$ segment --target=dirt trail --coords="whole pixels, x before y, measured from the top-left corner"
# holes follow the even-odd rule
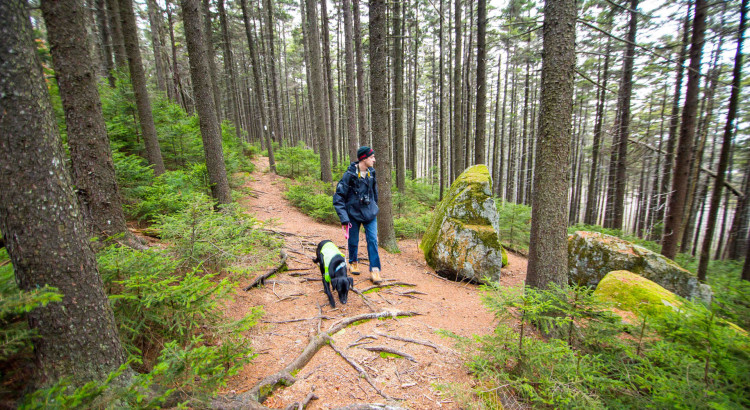
[[[402,399],[398,406],[411,409],[461,408],[451,395],[436,389],[438,385],[469,385],[471,380],[451,340],[436,333],[440,328],[465,336],[486,334],[494,329],[494,317],[481,303],[478,286],[447,281],[434,276],[434,271],[426,263],[416,240],[399,241],[400,254],[390,254],[380,248],[384,278],[414,284],[416,287],[393,287],[366,294],[376,311],[390,310],[415,311],[421,315],[407,318],[369,321],[351,326],[333,336],[333,343],[348,356],[362,365],[376,385],[389,396]],[[249,186],[258,198],[248,197],[242,201],[243,206],[259,220],[274,220],[272,229],[292,234],[285,237],[289,269],[301,269],[305,276],[277,275],[272,282],[248,292],[239,292],[229,314],[240,318],[254,306],[263,305],[266,312],[261,322],[250,334],[257,357],[228,383],[227,389],[239,393],[249,389],[262,378],[280,370],[300,354],[311,337],[342,318],[371,312],[361,297],[350,292],[348,304],[340,305],[336,296],[336,309],[329,306],[320,281],[305,280],[320,277],[318,269],[311,261],[317,243],[324,239],[332,240],[343,249],[345,242],[340,227],[322,224],[301,213],[284,199],[282,178],[268,172],[268,158],[259,158]],[[320,398],[309,405],[308,409],[325,409],[360,403],[385,403],[384,399],[345,361],[328,346],[324,346],[298,374],[296,383],[275,393],[263,404],[273,408],[283,408],[296,401],[302,401],[312,390]],[[526,262],[524,258],[509,254],[510,262],[500,282],[515,286],[525,278]],[[361,347],[386,346],[412,356],[415,362],[402,358],[384,357]],[[437,350],[427,346],[387,338],[377,333],[429,341],[438,346]],[[356,289],[363,290],[371,285],[366,265],[360,276],[353,276]],[[359,251],[360,258],[366,257],[366,243],[361,232]],[[319,310],[334,320],[318,320]],[[300,322],[274,323],[301,318],[313,318]],[[377,337],[360,340],[365,345],[349,346],[366,336]],[[411,289],[422,293],[405,295]]]

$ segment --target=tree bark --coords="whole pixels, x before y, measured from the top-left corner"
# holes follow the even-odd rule
[[[743,58],[742,49],[744,38],[748,0],[742,0],[738,33],[737,48],[727,118],[723,136],[717,175],[712,193],[706,229],[701,250],[698,269],[698,278],[702,283],[706,281],[711,244],[716,225],[722,190],[730,154],[734,124],[736,118],[741,86],[742,62]]]
[[[154,173],[158,176],[165,172],[165,168],[157,137],[151,108],[150,99],[147,89],[146,80],[141,58],[136,22],[132,4],[132,0],[119,0],[120,14],[125,45],[132,86],[134,91],[141,130],[145,143],[147,160],[153,167]]]
[[[569,159],[575,60],[575,38],[576,2],[572,0],[547,0],[544,7],[543,46],[542,56],[543,60],[539,124],[539,139],[536,157],[527,283],[532,287],[546,289],[552,283],[567,287],[568,277],[567,234],[567,203],[569,183]]]
[[[672,194],[669,201],[662,240],[662,254],[668,258],[673,259],[676,255],[677,248],[681,240],[681,230],[684,213],[691,153],[695,132],[700,75],[700,63],[705,35],[707,7],[705,0],[696,0],[690,54],[690,61],[686,97],[682,117],[672,189]]]
[[[386,5],[385,0],[370,0],[370,24],[370,86],[372,98],[371,111],[374,151],[379,154],[377,164],[378,174],[378,203],[380,210],[377,218],[379,245],[391,252],[398,251],[393,222],[393,212],[391,188],[392,182],[391,172],[392,167],[389,155],[391,148],[388,136],[388,118],[387,103],[388,99],[387,76],[387,44]]]
[[[199,0],[181,0],[181,4],[190,65],[193,89],[196,100],[196,108],[199,117],[207,170],[211,187],[212,196],[220,204],[227,204],[232,202],[224,160],[220,127],[216,119],[216,115],[210,82],[209,66],[206,51],[206,39],[202,30],[200,5]]]
[[[62,301],[49,303],[28,313],[30,328],[39,333],[33,340],[36,363],[34,387],[49,386],[63,377],[71,377],[74,385],[81,385],[92,379],[103,380],[127,360],[120,342],[116,323],[97,268],[97,264],[65,164],[65,157],[35,45],[26,2],[19,0],[0,1],[0,99],[0,165],[0,226],[20,290],[28,291],[52,285],[62,296]],[[82,12],[78,3],[77,12]]]
[[[326,123],[327,117],[325,116],[324,81],[322,69],[320,39],[317,21],[317,4],[316,0],[307,0],[307,19],[310,68],[312,80],[313,114],[313,121],[315,125],[315,130],[320,151],[321,173],[321,180],[327,183],[331,183],[332,179],[330,151],[330,139],[328,135],[328,127]]]
[[[79,0],[44,0],[41,4],[56,75],[65,114],[72,169],[72,175],[84,221],[91,235],[107,237],[118,234],[124,234],[127,243],[137,246],[141,246],[127,228],[117,185],[113,161],[97,88],[97,77],[90,57],[85,34],[86,30],[83,15],[83,3]]]

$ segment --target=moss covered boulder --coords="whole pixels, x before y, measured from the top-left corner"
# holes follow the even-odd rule
[[[632,272],[652,281],[682,297],[701,300],[705,302],[710,301],[711,293],[710,287],[699,283],[696,276],[662,255],[653,252],[641,246],[628,242],[617,237],[596,232],[578,231],[568,236],[569,276],[570,283],[592,286],[596,286],[609,272],[623,270]]]
[[[599,299],[613,303],[614,307],[620,310],[652,316],[671,310],[677,310],[681,304],[680,299],[673,293],[656,283],[632,272],[620,270],[608,273],[599,283],[594,293]]]
[[[492,181],[486,165],[477,165],[467,169],[456,179],[435,210],[433,218],[420,243],[420,248],[424,253],[427,263],[438,272],[480,282],[485,276],[495,280],[500,277],[500,269],[508,260],[498,238],[499,218],[491,192]]]

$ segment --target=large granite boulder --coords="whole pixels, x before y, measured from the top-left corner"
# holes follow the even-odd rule
[[[699,283],[696,276],[662,255],[653,252],[641,246],[630,243],[617,237],[596,232],[578,231],[568,236],[568,243],[569,283],[576,284],[595,286],[611,271],[627,270],[655,282],[668,290],[688,299],[696,299],[708,302],[711,298],[711,291],[709,286]]]
[[[612,303],[614,307],[620,310],[649,316],[658,315],[666,311],[678,310],[682,303],[676,295],[658,284],[632,272],[621,270],[608,273],[599,283],[593,294],[600,299]]]
[[[500,268],[507,263],[507,256],[498,239],[499,219],[495,203],[491,195],[491,178],[486,165],[477,165],[467,169],[456,179],[435,210],[433,218],[420,243],[420,248],[424,252],[427,263],[438,272],[474,281],[481,281],[485,276],[496,281],[500,275]]]

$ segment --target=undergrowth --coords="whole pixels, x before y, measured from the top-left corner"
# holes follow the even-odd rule
[[[586,288],[554,288],[542,291],[526,288],[504,289],[495,284],[485,287],[484,302],[501,322],[493,334],[473,340],[452,335],[470,356],[469,367],[480,385],[474,390],[488,408],[498,408],[504,390],[509,388],[518,399],[534,407],[569,408],[640,408],[653,407],[686,408],[742,408],[750,405],[750,398],[746,393],[750,387],[750,357],[747,333],[735,330],[717,319],[716,309],[685,301],[682,310],[655,317],[641,317],[638,323],[624,324]]]

